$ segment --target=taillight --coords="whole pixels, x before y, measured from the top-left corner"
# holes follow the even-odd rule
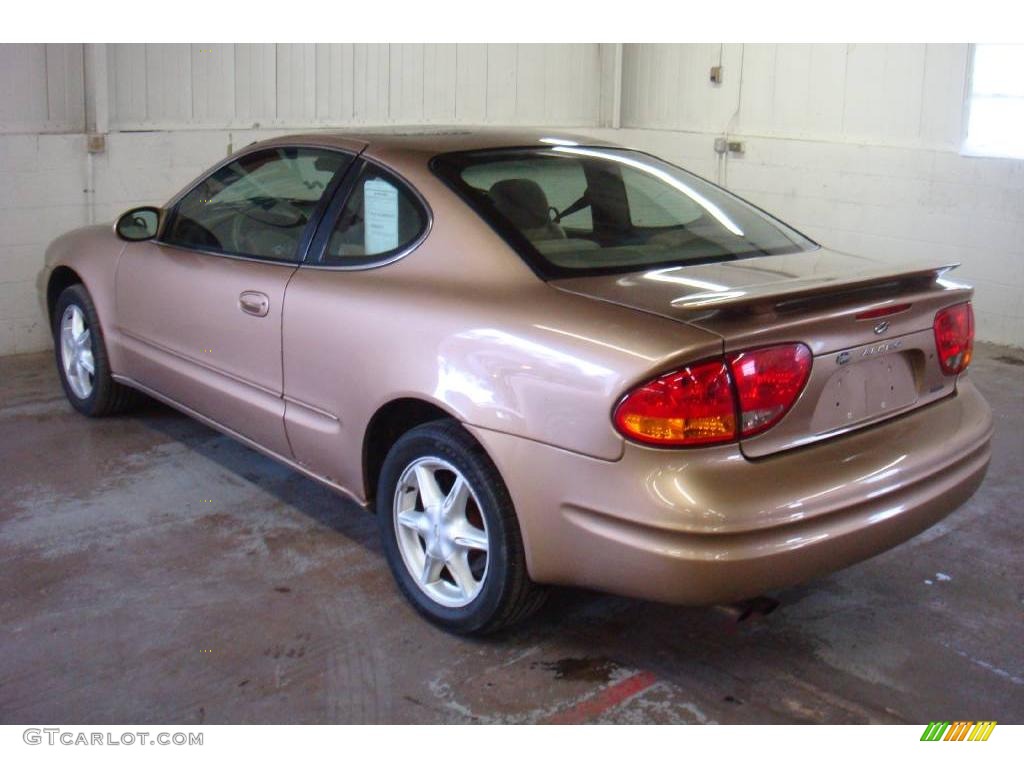
[[[955,375],[966,369],[970,363],[973,351],[974,329],[974,319],[972,306],[969,301],[940,310],[935,316],[933,326],[936,346],[942,371],[948,375]]]
[[[763,348],[734,354],[729,357],[729,365],[737,392],[741,415],[741,437],[747,437],[763,432],[775,424],[788,412],[806,384],[812,364],[812,356],[808,347],[800,343]]]
[[[804,344],[789,344],[730,354],[725,360],[704,361],[661,376],[637,387],[626,395],[615,410],[614,423],[621,433],[637,441],[659,446],[700,446],[727,442],[762,432],[777,423],[793,405],[806,383],[812,362],[810,350]]]
[[[736,407],[727,369],[723,361],[717,360],[695,364],[662,376],[634,389],[619,404],[614,415],[615,424],[624,435],[642,442],[658,445],[705,445],[729,441],[736,438]]]

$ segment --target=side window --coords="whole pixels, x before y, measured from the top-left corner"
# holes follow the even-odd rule
[[[334,175],[348,165],[350,158],[346,154],[328,150],[289,147],[261,150],[245,156],[219,169],[200,183],[179,201],[163,241],[173,245],[229,254],[276,260],[294,261],[297,257],[297,249],[308,221]]]
[[[322,260],[323,265],[340,266],[366,264],[381,260],[406,248],[422,234],[427,224],[427,215],[418,199],[404,183],[383,169],[367,163],[356,181],[328,241]]]

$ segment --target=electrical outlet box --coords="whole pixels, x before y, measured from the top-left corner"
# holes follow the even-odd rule
[[[743,141],[728,141],[727,146],[728,152],[735,154],[744,154],[745,148]]]
[[[728,150],[728,143],[726,137],[716,137],[714,140],[714,151],[718,154],[725,154]]]
[[[717,85],[722,83],[722,66],[718,65],[710,67],[710,83]]]
[[[101,134],[90,134],[87,138],[87,151],[91,154],[97,154],[105,152],[105,135]]]

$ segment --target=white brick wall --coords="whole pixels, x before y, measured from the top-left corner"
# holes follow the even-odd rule
[[[46,349],[50,342],[37,282],[46,245],[57,236],[87,222],[87,211],[84,205],[85,171],[84,137],[80,135],[0,135],[0,239],[0,354]]]
[[[0,135],[0,236],[0,355],[44,350],[51,345],[43,298],[46,291],[40,280],[46,246],[58,236],[90,222],[87,167],[86,138],[81,134]],[[94,221],[109,222],[131,206],[161,203],[230,150],[283,131],[174,131],[156,132],[112,133],[107,138],[107,152],[93,156],[95,200]]]

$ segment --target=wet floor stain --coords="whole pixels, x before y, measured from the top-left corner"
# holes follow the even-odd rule
[[[1009,355],[1000,355],[993,358],[995,360],[1006,364],[1018,366],[1024,366],[1024,358],[1017,357]]]
[[[609,682],[616,671],[620,669],[619,665],[609,659],[597,657],[581,657],[579,658],[563,658],[553,662],[534,662],[530,667],[544,669],[554,672],[555,679],[561,680],[582,682],[605,683]]]

